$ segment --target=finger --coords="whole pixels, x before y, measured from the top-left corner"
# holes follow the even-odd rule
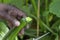
[[[13,16],[15,17],[18,16],[19,18],[26,17],[25,13],[21,10],[15,7],[11,6],[8,5],[8,11],[9,9],[8,13]]]
[[[21,23],[14,18],[4,12],[0,12],[0,17],[4,19],[5,19],[10,22],[15,26],[19,26],[20,24]]]
[[[22,11],[19,10],[17,16],[18,19],[25,18],[26,18],[26,14]]]
[[[24,17],[25,18],[26,17],[25,13],[21,10],[18,9],[18,8],[11,6],[8,5],[8,8],[9,12],[8,10],[9,15],[13,15],[11,16],[17,17],[18,20],[19,18],[19,20]]]
[[[19,32],[19,36],[24,35],[24,28]]]
[[[11,10],[7,13],[10,13],[8,14],[18,19],[19,21],[21,18],[25,18],[26,17],[25,13],[19,10],[14,9],[16,10]]]

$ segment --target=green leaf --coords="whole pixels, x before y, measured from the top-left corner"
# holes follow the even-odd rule
[[[2,38],[6,35],[9,30],[6,25],[2,22],[0,22],[0,40],[2,40]]]
[[[60,0],[56,1],[54,1],[50,4],[49,9],[49,11],[58,17],[60,17]]]

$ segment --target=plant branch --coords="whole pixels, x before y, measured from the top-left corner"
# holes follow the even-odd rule
[[[40,12],[40,0],[38,0],[38,5],[37,16],[37,38],[39,35],[39,24]]]

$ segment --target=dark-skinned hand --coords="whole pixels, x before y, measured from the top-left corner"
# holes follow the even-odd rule
[[[5,20],[9,22],[8,23],[10,26],[11,29],[13,27],[11,25],[15,26],[19,26],[20,24],[21,23],[17,20],[19,20],[24,17],[26,17],[25,13],[15,7],[11,6],[12,5],[0,4],[0,18]],[[22,33],[24,32],[22,31],[21,31]],[[24,30],[23,28],[22,30]]]

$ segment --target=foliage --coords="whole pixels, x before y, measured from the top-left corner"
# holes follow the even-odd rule
[[[39,29],[39,32],[38,32],[39,34],[38,34],[39,36],[38,36],[38,39],[40,37],[47,33],[50,32],[49,34],[43,37],[40,40],[58,40],[58,38],[59,36],[58,35],[60,35],[60,32],[59,32],[60,31],[60,5],[59,4],[60,4],[60,0],[40,0],[40,15],[37,16],[38,13],[37,12],[38,12],[38,2],[39,0],[0,0],[0,2],[5,4],[10,4],[10,5],[13,5],[15,6],[27,14],[27,16],[32,17],[33,19],[29,26],[31,27],[29,29],[25,30],[25,35],[28,35],[30,37],[29,40],[33,39],[32,39],[37,37],[37,34],[36,33],[37,33],[37,30],[36,29],[37,29],[37,25],[38,25],[40,28],[38,28]],[[39,20],[39,24],[37,24],[38,21],[37,20]],[[5,24],[1,24],[1,26]],[[5,30],[7,29],[5,29],[6,27],[4,28]],[[38,16],[40,17],[38,18]],[[3,27],[2,28],[3,29]],[[1,29],[0,30],[1,31]],[[1,28],[1,27],[0,27]],[[2,31],[3,32],[3,31]],[[2,34],[2,33],[1,33]],[[26,36],[27,37],[27,36]],[[1,38],[1,37],[0,37]]]
[[[50,9],[49,7],[50,12],[54,14],[58,17],[60,17],[60,11],[59,7],[60,9],[59,3],[60,5],[60,0],[56,1],[57,2],[53,1],[50,5]]]
[[[6,35],[9,30],[6,25],[2,22],[0,22],[0,40],[2,40],[5,35]]]
[[[14,40],[14,39],[19,32],[20,30],[21,32],[21,30],[27,23],[31,22],[32,19],[29,17],[25,17],[27,18],[22,18],[21,21],[21,25],[19,25],[19,26],[14,28],[7,33],[8,34],[4,36],[3,40]],[[26,20],[29,19],[31,20]]]

